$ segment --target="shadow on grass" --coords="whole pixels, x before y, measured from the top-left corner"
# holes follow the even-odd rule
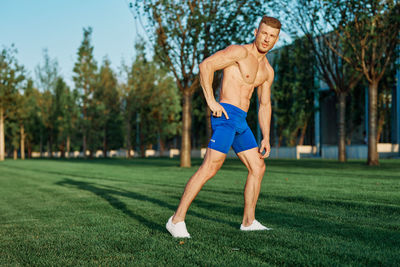
[[[78,189],[88,191],[102,198],[108,202],[112,207],[121,211],[125,214],[134,219],[135,219],[150,229],[152,229],[160,232],[164,232],[164,226],[149,220],[142,216],[131,211],[124,202],[121,201],[114,195],[128,197],[145,201],[157,202],[156,203],[170,209],[173,207],[164,202],[151,198],[149,198],[143,195],[132,192],[118,191],[113,189],[100,187],[95,184],[91,183],[84,182],[72,180],[67,178],[62,181],[56,183],[57,185],[64,186],[74,186]]]
[[[378,203],[369,201],[365,203],[355,200],[354,200],[318,199],[302,196],[288,196],[272,195],[265,193],[261,192],[258,198],[264,201],[272,201],[280,203],[292,203],[303,204],[306,206],[316,208],[321,207],[338,208],[350,211],[362,211],[368,214],[374,214],[386,216],[400,216],[400,207],[394,203]],[[202,191],[207,192],[214,194],[215,193],[222,195],[242,196],[243,192],[238,190],[221,190],[209,188],[203,188]],[[204,205],[204,208],[212,207],[216,207],[217,204],[210,204],[208,205]],[[235,212],[235,209],[230,211]],[[199,203],[197,199],[195,201]]]
[[[268,224],[270,223],[276,225],[275,229],[282,228],[286,228],[321,236],[325,235],[332,236],[339,236],[345,239],[351,239],[358,240],[367,244],[373,244],[377,246],[385,246],[394,249],[400,247],[400,236],[399,227],[392,225],[393,227],[382,228],[381,226],[375,228],[374,223],[378,222],[378,218],[371,218],[370,222],[365,224],[355,223],[340,219],[336,220],[327,218],[316,217],[299,214],[296,211],[288,213],[275,207],[267,210],[257,209],[256,216],[261,222]],[[225,214],[237,214],[242,212],[244,208],[237,206],[231,206],[219,203],[207,201],[203,199],[196,199],[193,203],[194,206],[208,210]],[[325,205],[332,205],[344,207],[356,207],[365,210],[366,216],[370,216],[371,212],[377,208],[377,206],[358,206],[358,204],[338,201],[318,201],[314,200],[312,209],[318,208],[323,209]],[[399,212],[399,209],[394,207],[386,207],[381,212],[387,212],[387,216],[393,212]],[[276,197],[276,199],[286,201],[292,201],[292,198]],[[347,208],[348,212],[352,214],[352,208]],[[333,210],[331,216],[333,217],[337,216]],[[312,201],[301,198],[306,203]],[[378,216],[382,218],[382,213]]]
[[[132,218],[137,220],[144,225],[150,229],[153,229],[159,232],[165,233],[166,231],[163,224],[149,220],[142,216],[131,211],[124,202],[120,201],[116,196],[126,197],[132,199],[146,202],[150,202],[159,206],[163,208],[166,208],[174,212],[177,207],[168,203],[164,201],[135,192],[128,191],[118,188],[110,186],[98,185],[94,183],[90,183],[86,182],[78,181],[67,178],[63,180],[56,183],[56,185],[63,186],[73,186],[81,190],[88,191],[102,198],[108,202],[112,207],[122,212]],[[232,223],[228,221],[215,218],[193,211],[189,211],[188,214],[204,219],[212,221],[219,223],[223,223],[233,227],[237,227],[237,224]]]

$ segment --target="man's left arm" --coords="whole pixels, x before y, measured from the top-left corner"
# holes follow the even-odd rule
[[[271,86],[274,79],[274,73],[272,67],[268,76],[269,76],[268,80],[258,87],[258,91],[257,91],[259,102],[259,106],[258,117],[259,123],[263,138],[261,142],[259,151],[260,153],[260,158],[267,158],[270,153],[270,128],[272,108],[271,107]],[[261,154],[265,151],[265,155]]]

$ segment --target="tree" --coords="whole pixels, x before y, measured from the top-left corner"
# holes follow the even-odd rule
[[[29,98],[29,93],[33,85],[32,79],[29,79],[26,85],[22,90],[17,93],[13,109],[13,114],[12,116],[15,122],[13,128],[15,128],[12,135],[12,141],[14,149],[14,159],[16,159],[16,150],[19,146],[20,150],[20,155],[21,159],[25,160],[25,145],[26,135],[25,126],[29,118],[31,108],[28,104],[30,99]],[[17,144],[19,140],[19,145]]]
[[[146,145],[151,145],[158,142],[162,153],[165,139],[178,133],[179,124],[179,114],[181,110],[179,105],[180,99],[176,86],[171,76],[166,69],[159,67],[157,63],[146,59],[143,42],[138,42],[135,47],[137,55],[135,60],[130,68],[125,67],[128,72],[127,76],[128,82],[125,88],[125,115],[128,127],[127,135],[128,144],[130,144],[131,134],[131,129],[134,129],[136,139],[140,141],[141,156],[144,156],[144,150]],[[136,123],[132,121],[136,119]]]
[[[91,40],[92,28],[83,29],[83,40],[78,50],[78,56],[77,61],[74,66],[73,71],[75,74],[73,77],[75,84],[76,89],[79,94],[79,105],[80,103],[82,117],[80,121],[82,136],[82,144],[83,154],[86,158],[86,153],[88,146],[87,142],[91,132],[91,108],[93,108],[93,97],[94,87],[96,83],[96,78],[97,64],[93,57],[93,47],[91,44]]]
[[[30,159],[33,148],[35,141],[40,140],[41,136],[41,131],[44,127],[42,120],[41,121],[39,102],[40,104],[41,93],[34,86],[32,79],[28,79],[26,87],[24,91],[25,103],[27,118],[24,123],[26,141],[27,147],[28,157]]]
[[[50,157],[54,156],[53,155],[53,146],[55,139],[55,119],[57,116],[53,113],[54,108],[53,97],[55,93],[58,79],[59,75],[59,68],[58,63],[56,59],[51,59],[46,48],[45,50],[44,48],[43,53],[44,60],[43,65],[39,65],[35,68],[36,80],[39,89],[42,92],[39,106],[41,110],[41,118],[45,129],[41,129],[41,134],[40,143],[41,141],[40,150],[42,155],[42,143],[45,138],[47,139],[47,150]]]
[[[5,156],[5,121],[7,118],[12,107],[18,92],[18,88],[25,78],[24,75],[24,70],[22,66],[18,64],[15,55],[18,52],[12,44],[11,48],[3,48],[0,55],[0,161],[3,161]]]
[[[135,1],[135,10],[141,10],[143,16],[148,20],[147,31],[153,33],[151,39],[154,45],[155,53],[174,75],[177,86],[182,95],[182,130],[181,153],[181,167],[190,167],[191,138],[192,110],[191,106],[193,94],[199,87],[199,81],[197,64],[219,48],[222,48],[231,43],[234,36],[243,41],[243,36],[247,36],[250,32],[243,32],[256,24],[254,14],[260,14],[262,10],[261,1],[229,1],[225,0],[215,1],[168,1],[150,0],[148,1]]]
[[[284,136],[286,141],[290,146],[299,145],[303,145],[306,131],[314,113],[313,101],[315,89],[314,80],[314,72],[312,71],[315,67],[315,58],[309,43],[305,38],[295,40],[292,44],[277,50],[275,54],[277,58],[274,62],[274,67],[276,71],[276,80],[273,86],[273,90],[274,108],[277,115],[277,121],[279,141],[280,146]]]
[[[321,78],[331,90],[335,92],[338,100],[338,123],[339,127],[338,136],[338,160],[342,162],[346,161],[346,148],[345,144],[346,140],[346,99],[348,94],[357,84],[361,77],[351,66],[342,61],[338,55],[333,51],[337,50],[347,54],[348,50],[347,45],[340,40],[336,35],[331,33],[331,29],[327,27],[326,14],[328,12],[321,1],[300,0],[298,1],[293,1],[289,4],[281,5],[285,13],[287,21],[291,22],[287,27],[295,38],[303,37],[304,36],[310,45],[309,47],[314,53],[317,63],[315,67]]]
[[[71,121],[75,114],[76,118],[76,111],[74,115],[74,108],[70,106],[71,96],[71,92],[68,86],[64,81],[62,77],[58,77],[55,88],[55,91],[52,97],[51,114],[51,120],[53,123],[53,128],[52,137],[55,143],[55,147],[61,152],[61,157],[65,157],[65,152],[68,145],[70,135],[71,127],[72,122]]]
[[[378,165],[379,163],[377,148],[377,133],[378,123],[377,118],[378,96],[378,91],[379,83],[384,75],[395,53],[395,48],[400,42],[399,36],[400,30],[400,5],[398,1],[390,0],[386,1],[370,0],[355,1],[355,0],[344,1],[332,0],[324,0],[324,8],[327,10],[326,17],[335,35],[351,52],[345,53],[328,42],[331,49],[347,63],[365,77],[369,84],[368,95],[368,165]]]
[[[64,120],[64,131],[66,139],[65,150],[67,156],[69,156],[69,154],[71,150],[71,142],[72,136],[77,136],[78,131],[76,125],[77,126],[80,113],[80,108],[79,110],[78,102],[79,96],[77,91],[75,90],[68,90],[67,92],[65,104],[65,111],[66,109]]]
[[[100,111],[102,123],[102,138],[103,156],[107,158],[107,150],[110,144],[116,147],[121,144],[121,135],[122,131],[121,127],[122,123],[122,119],[120,109],[120,96],[117,87],[117,79],[110,65],[112,63],[106,58],[105,58],[99,72],[99,79],[98,84],[95,89],[94,98],[96,99],[97,105],[101,107]]]

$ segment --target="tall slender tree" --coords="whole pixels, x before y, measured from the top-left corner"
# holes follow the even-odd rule
[[[25,152],[26,128],[25,126],[30,118],[29,119],[30,111],[31,106],[28,106],[29,100],[29,91],[32,86],[33,81],[29,79],[26,85],[17,94],[14,104],[14,110],[13,115],[15,122],[16,128],[18,132],[13,139],[15,139],[14,143],[19,141],[20,155],[21,159],[25,160]],[[17,148],[16,144],[14,147]]]
[[[65,110],[66,110],[64,119],[65,147],[65,149],[66,155],[68,158],[71,150],[72,137],[73,137],[77,136],[78,128],[77,126],[80,112],[80,110],[78,105],[78,101],[79,97],[78,92],[75,90],[68,90],[67,93],[65,105]]]
[[[78,50],[77,55],[78,57],[73,69],[74,74],[73,79],[75,83],[75,87],[79,94],[79,104],[81,108],[81,112],[82,116],[80,122],[82,137],[82,148],[84,157],[86,157],[86,152],[88,148],[88,136],[90,132],[91,128],[91,117],[90,110],[93,104],[93,96],[94,88],[96,84],[96,78],[97,64],[93,56],[93,47],[91,44],[91,40],[92,28],[88,27],[83,29],[83,40]]]
[[[277,133],[279,137],[279,146],[281,143],[284,136],[286,143],[291,146],[298,145],[303,145],[306,131],[311,122],[312,116],[314,112],[313,102],[315,90],[314,80],[315,74],[311,70],[315,68],[315,58],[308,42],[305,38],[300,38],[295,40],[292,44],[277,50],[275,54],[274,67],[276,71],[276,80],[273,86],[273,98],[275,102],[274,108],[277,115],[277,123],[278,129]]]
[[[122,122],[120,98],[120,94],[117,88],[117,80],[116,76],[114,72],[111,68],[111,62],[106,58],[105,58],[99,72],[99,79],[98,84],[96,87],[94,96],[99,104],[101,102],[101,118],[103,122],[101,131],[102,133],[102,140],[103,156],[107,158],[107,150],[110,145],[118,145],[117,141],[122,139],[121,136],[121,128]]]
[[[41,129],[43,129],[43,123],[40,117],[40,109],[39,105],[40,93],[34,86],[34,83],[32,79],[28,79],[26,87],[24,91],[25,102],[25,106],[28,119],[24,122],[27,150],[28,154],[28,158],[31,158],[31,156],[34,144],[40,140]]]
[[[180,107],[179,103],[180,99],[176,86],[167,70],[161,67],[157,66],[156,62],[146,60],[144,42],[138,42],[135,47],[137,55],[127,75],[128,79],[127,90],[125,94],[126,118],[132,120],[127,122],[130,128],[136,130],[134,136],[140,141],[141,156],[144,156],[144,150],[146,145],[158,143],[163,147],[164,140],[172,135],[176,134],[180,125],[179,120]],[[135,123],[136,118],[140,119]],[[126,139],[130,140],[130,136]]]
[[[64,81],[62,77],[58,77],[57,82],[55,87],[55,91],[52,97],[51,116],[51,120],[53,123],[53,130],[52,134],[56,149],[61,152],[61,157],[65,156],[66,145],[68,133],[69,126],[70,122],[69,121],[71,117],[70,110],[68,110],[68,105],[70,90],[66,83]]]
[[[47,141],[47,151],[49,156],[52,157],[53,155],[53,144],[55,140],[55,117],[52,111],[54,105],[53,101],[53,97],[55,93],[56,89],[57,81],[60,72],[57,60],[55,59],[51,59],[46,48],[43,51],[43,57],[44,61],[42,65],[38,65],[35,69],[36,78],[36,82],[40,91],[44,94],[41,95],[41,102],[39,106],[41,110],[41,117],[43,124],[45,128],[41,130],[41,143],[46,137]]]
[[[17,51],[13,44],[10,48],[2,48],[0,56],[0,161],[3,161],[5,156],[5,121],[7,118],[11,109],[13,108],[13,104],[17,96],[18,92],[18,88],[25,79],[23,66],[19,65],[15,57]]]

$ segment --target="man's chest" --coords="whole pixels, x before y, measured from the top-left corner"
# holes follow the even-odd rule
[[[240,74],[240,75],[244,82],[255,87],[258,86],[267,80],[268,76],[267,68],[264,59],[259,62],[255,57],[247,57],[244,59],[239,61],[237,65],[237,69]]]

